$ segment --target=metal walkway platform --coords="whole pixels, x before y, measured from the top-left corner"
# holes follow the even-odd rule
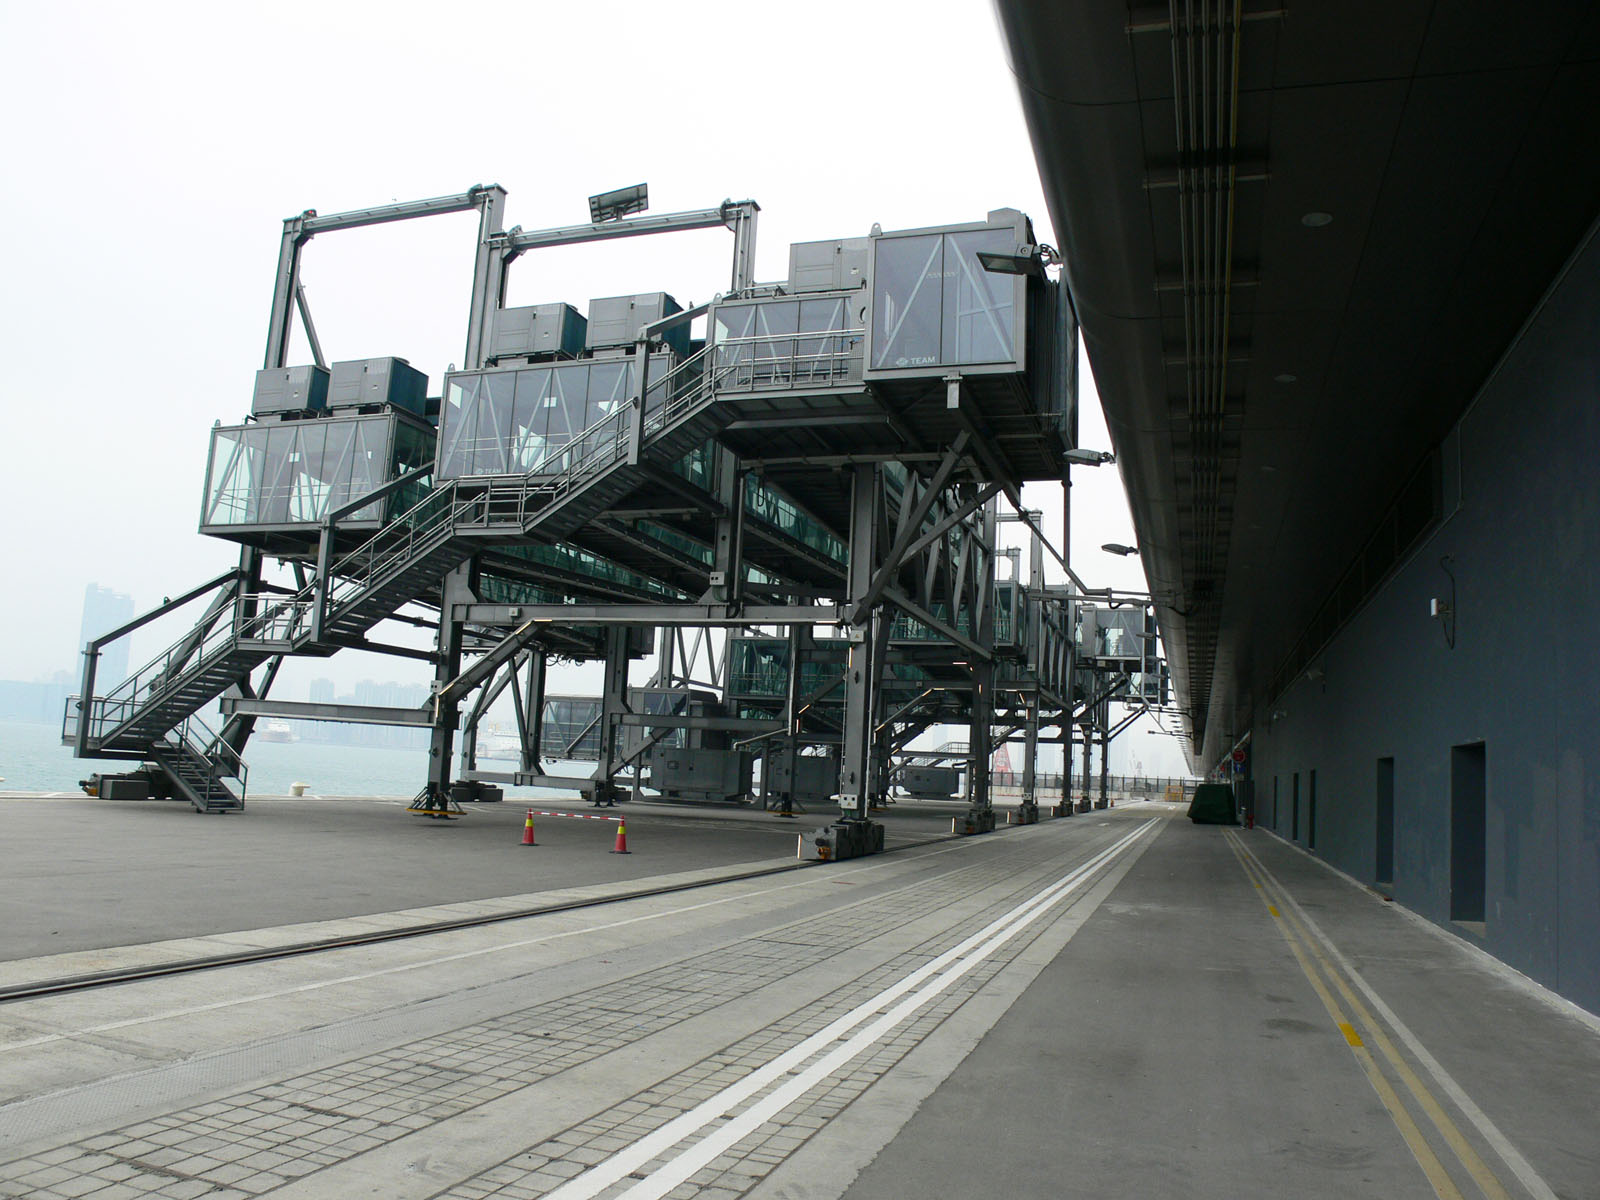
[[[1002,1189],[1015,1195],[1578,1196],[1593,1192],[1597,1146],[1592,1101],[1600,1054],[1597,1028],[1486,960],[1263,833],[1190,826],[1172,805],[1137,804],[975,839],[939,840],[879,856],[386,943],[0,1006],[0,1195],[284,1197],[720,1197],[957,1195]]]

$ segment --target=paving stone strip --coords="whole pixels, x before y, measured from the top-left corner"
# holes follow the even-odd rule
[[[824,1002],[788,1016],[708,1057],[689,1069],[643,1090],[602,1117],[579,1122],[555,1137],[518,1152],[491,1169],[436,1194],[435,1200],[480,1200],[491,1196],[508,1200],[534,1200],[734,1084],[874,994],[936,956],[930,951],[904,954],[830,995]],[[747,1191],[822,1128],[933,1031],[1027,946],[1039,930],[1015,940],[850,1065],[847,1072],[825,1079],[783,1112],[782,1119],[766,1122],[666,1195],[672,1200],[721,1200]],[[631,1188],[658,1163],[701,1139],[695,1136],[596,1195],[599,1200],[608,1200]],[[730,1110],[734,1117],[782,1084],[778,1082]]]
[[[836,990],[825,1002],[785,1015],[680,1075],[645,1089],[629,1104],[513,1156],[489,1172],[440,1194],[453,1200],[490,1195],[535,1196],[730,1084],[825,1025],[837,1015],[981,927],[1016,896],[1035,890],[1040,875],[1060,871],[1059,847],[1025,867],[1012,855],[943,873],[886,896],[878,896],[571,997],[503,1015],[0,1164],[0,1198],[7,1200],[117,1200],[149,1196],[230,1200],[256,1196],[514,1092],[822,963],[894,927],[1009,882],[1006,894],[923,944]],[[1009,961],[1031,939],[1025,936],[978,969],[836,1078],[819,1085],[779,1124],[764,1126],[696,1176],[687,1195],[721,1196],[748,1187],[867,1087]]]

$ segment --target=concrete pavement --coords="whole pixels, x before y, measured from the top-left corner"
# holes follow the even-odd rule
[[[0,1007],[0,1196],[559,1197],[895,1197],[1005,1191],[1017,1196],[1597,1195],[1600,1157],[1593,1103],[1600,1062],[1596,1025],[1264,833],[1191,826],[1166,805],[1139,805],[876,857],[406,941]]]

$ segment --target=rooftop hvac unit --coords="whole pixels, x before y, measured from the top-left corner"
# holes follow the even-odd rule
[[[402,358],[384,357],[361,360],[349,360],[332,364],[326,404],[329,409],[343,409],[385,404],[422,416],[426,415],[427,376]]]
[[[308,364],[299,366],[263,369],[257,372],[251,410],[252,415],[259,416],[315,411],[325,409],[329,388],[329,373],[327,369]]]
[[[573,307],[563,302],[498,309],[495,315],[489,353],[491,359],[528,356],[577,357],[585,347],[587,320]]]
[[[797,293],[806,292],[847,290],[860,287],[866,282],[871,254],[871,239],[863,237],[798,243],[791,244],[789,272],[789,291]]]
[[[637,341],[641,327],[682,311],[681,305],[671,296],[662,292],[593,299],[590,303],[585,346],[590,350],[633,346]],[[687,357],[690,337],[688,323],[667,330],[662,336],[663,342],[681,357]]]

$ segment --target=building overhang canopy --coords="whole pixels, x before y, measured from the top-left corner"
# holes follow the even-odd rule
[[[1505,351],[1600,209],[1600,15],[1588,4],[1438,5],[1428,1],[1107,5],[1096,0],[1000,0],[999,8],[1043,182],[1153,591],[1169,600],[1158,610],[1177,692],[1193,732],[1196,766],[1216,762],[1276,690],[1329,599]]]

